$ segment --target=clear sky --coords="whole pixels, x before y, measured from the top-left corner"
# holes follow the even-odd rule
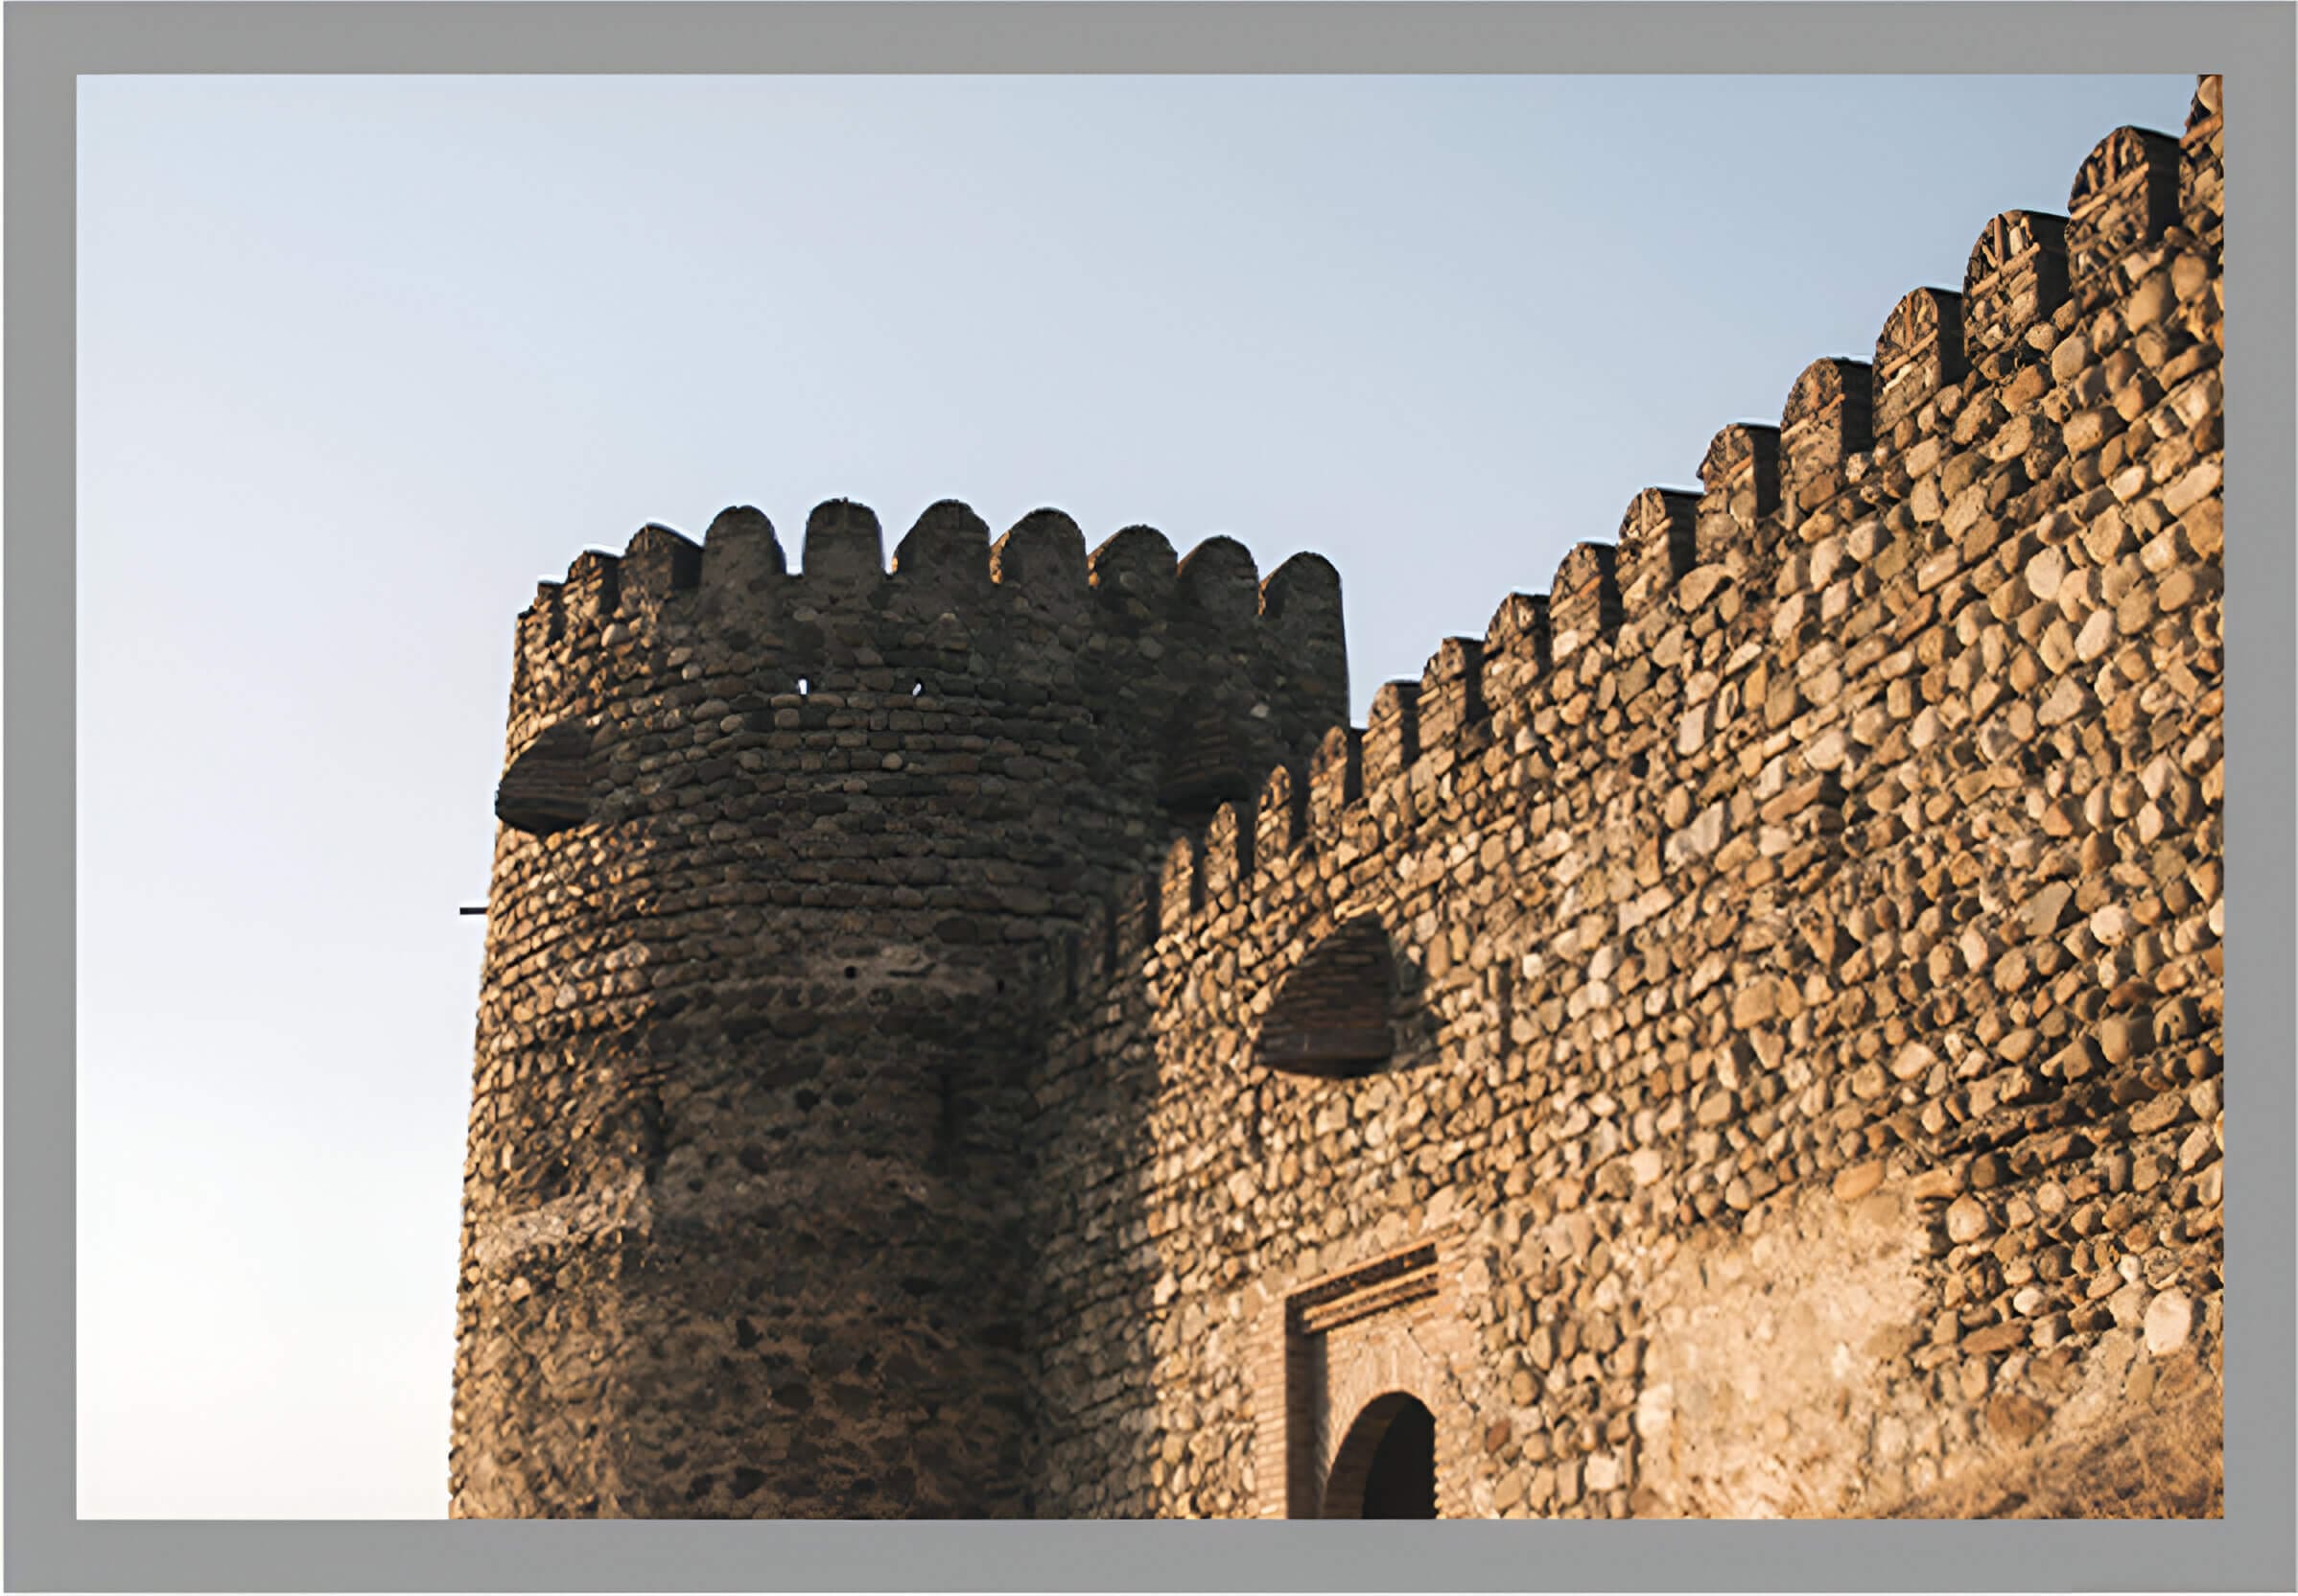
[[[728,503],[764,508],[794,562],[807,509],[839,495],[875,505],[892,545],[931,501],[964,498],[998,531],[1042,504],[1067,509],[1093,541],[1145,521],[1184,551],[1217,531],[1242,539],[1266,569],[1307,547],[1343,571],[1357,716],[1384,678],[1415,676],[1444,635],[1478,635],[1509,590],[1542,591],[1571,543],[1609,537],[1640,487],[1685,485],[1722,424],[1776,418],[1797,371],[1823,354],[1868,359],[1886,314],[1913,286],[1958,287],[1971,243],[2000,209],[2061,210],[2081,157],[2117,124],[2181,129],[2191,78],[213,79],[82,79],[79,210],[79,1503],[83,1516],[426,1517],[443,1514],[461,1163],[482,922],[455,912],[485,899],[515,613],[583,547],[618,549],[649,519],[695,535]]]

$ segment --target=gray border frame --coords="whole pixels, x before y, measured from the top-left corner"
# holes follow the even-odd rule
[[[2298,10],[2282,3],[1749,4],[1251,3],[71,3],[6,4],[6,290],[13,315],[5,354],[6,682],[6,1587],[36,1589],[1176,1588],[2293,1588],[2293,56]],[[2227,961],[2229,1260],[2225,1519],[2193,1523],[1483,1524],[1350,1529],[1346,1525],[79,1522],[76,1518],[74,1282],[74,229],[76,76],[81,73],[992,72],[1856,73],[1891,72],[2227,71],[2231,275],[2239,343],[2227,362],[2230,542],[2227,854],[2234,858]]]

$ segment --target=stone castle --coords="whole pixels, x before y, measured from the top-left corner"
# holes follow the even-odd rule
[[[1306,552],[1269,574],[1226,537],[1185,556],[1145,527],[1088,548],[1067,516],[1040,510],[996,540],[963,505],[931,507],[884,562],[877,519],[844,501],[811,513],[797,572],[756,510],[721,513],[701,545],[649,525],[621,556],[587,552],[521,616],[488,920],[463,1231],[451,1490],[459,1516],[1583,1516],[2213,1514],[2221,1510],[2221,82],[2209,76],[2182,136],[2121,128],[2082,164],[2066,216],[2016,210],[1984,224],[1959,293],[1917,288],[1888,315],[1872,360],[1820,359],[1794,383],[1779,426],[1726,426],[1687,491],[1643,491],[1610,543],[1573,549],[1544,595],[1509,595],[1481,639],[1450,639],[1350,728],[1339,577]]]

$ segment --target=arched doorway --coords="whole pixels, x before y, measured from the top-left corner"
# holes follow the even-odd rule
[[[1369,1402],[1350,1426],[1335,1455],[1327,1479],[1321,1516],[1328,1518],[1436,1518],[1435,1420],[1430,1409],[1407,1393],[1391,1392]]]

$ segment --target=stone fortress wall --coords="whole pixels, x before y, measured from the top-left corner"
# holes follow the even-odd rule
[[[1338,576],[1308,554],[1260,579],[1241,546],[1215,538],[1180,562],[1155,530],[1129,528],[1091,554],[1066,516],[1040,511],[997,542],[962,505],[931,507],[885,565],[876,517],[841,501],[809,519],[802,575],[787,572],[771,525],[749,508],[718,516],[700,549],[664,528],[644,528],[621,557],[588,552],[522,617],[488,924],[466,1192],[452,1491],[459,1514],[990,1514],[1024,1512],[1021,1213],[1028,1064],[1043,1051],[1043,949],[1163,844],[1173,825],[1347,713]]]
[[[1917,289],[1890,314],[1871,364],[1823,359],[1796,381],[1779,427],[1729,426],[1705,454],[1700,494],[1641,493],[1611,545],[1574,549],[1545,597],[1510,596],[1483,638],[1446,640],[1419,681],[1383,686],[1369,716],[1216,816],[1084,943],[1031,1128],[1044,1510],[1068,1515],[1315,1515],[1371,1437],[1348,1427],[1384,1390],[1411,1393],[1432,1412],[1442,1512],[1583,1516],[2216,1511],[2220,1356],[2222,797],[2219,81],[2207,78],[2184,139],[2120,129],[2082,166],[2066,218],[2017,211],[1986,224],[1959,293]]]
[[[961,505],[935,505],[884,563],[876,518],[842,501],[815,511],[794,574],[763,516],[728,510],[698,545],[650,527],[620,556],[588,552],[521,618],[489,918],[466,1188],[451,1488],[457,1515],[1310,1515],[1364,1506],[1371,1451],[1413,1399],[1433,1415],[1436,1507],[1447,1515],[2216,1510],[2220,1307],[2219,81],[2209,77],[2183,139],[2122,129],[2084,163],[2068,218],[2019,211],[1988,223],[1960,294],[1919,289],[1892,312],[1873,363],[1819,361],[1796,384],[1781,427],[1727,427],[1688,492],[1639,495],[1612,545],[1576,548],[1544,597],[1511,596],[1483,640],[1453,640],[1350,731],[1338,576],[1313,554],[1259,574],[1227,538],[1181,559],[1147,528],[1087,550],[1073,523],[1042,510],[997,540]],[[2044,1457],[2061,1499],[1985,1482],[2005,1458]]]

